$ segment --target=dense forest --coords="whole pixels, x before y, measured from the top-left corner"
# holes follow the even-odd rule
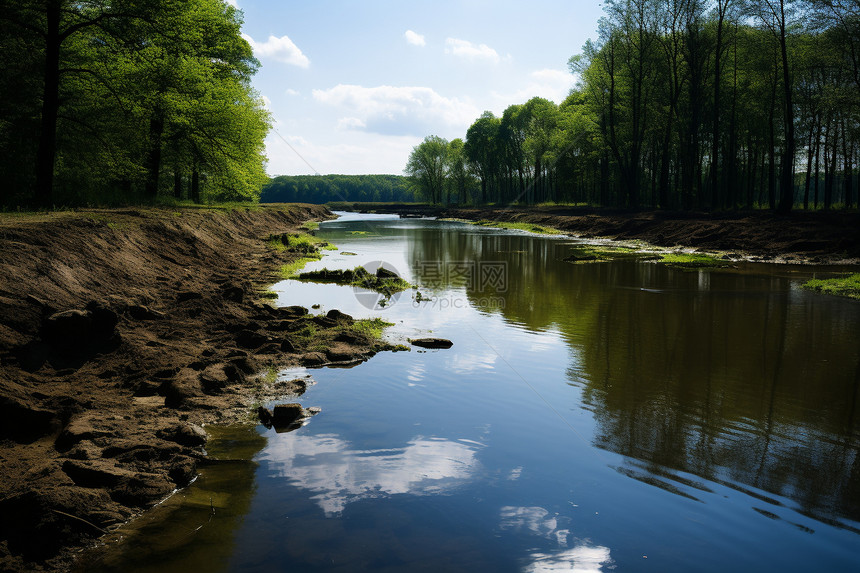
[[[241,32],[241,13],[223,0],[94,0],[83,2],[64,0],[20,0],[2,3],[0,18],[0,206],[131,202],[156,198],[159,194],[196,200],[255,199],[265,180],[263,142],[269,128],[269,115],[249,83],[259,65]]]
[[[306,176],[277,176],[264,185],[259,202],[269,203],[280,202],[298,202],[320,204],[335,201],[366,202],[410,202],[414,200],[414,193],[409,181],[401,175],[310,175]]]
[[[808,209],[851,208],[857,203],[857,170],[860,136],[860,0],[607,0],[596,40],[588,42],[568,64],[580,81],[560,105],[539,97],[507,108],[500,118],[487,111],[468,128],[464,141],[430,136],[414,148],[405,170],[422,196],[434,202],[526,203],[562,202],[638,208],[701,209],[767,208],[785,212],[799,206]]]

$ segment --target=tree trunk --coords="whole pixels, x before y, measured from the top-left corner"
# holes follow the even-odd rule
[[[780,42],[784,96],[784,111],[785,147],[783,155],[780,199],[778,211],[785,214],[792,210],[794,201],[794,166],[796,145],[795,138],[795,133],[793,99],[793,87],[788,59],[786,35],[786,17],[784,11],[784,1],[780,0],[781,17],[780,22]]]
[[[38,206],[50,207],[52,202],[58,114],[59,108],[60,50],[62,39],[60,32],[61,0],[48,0],[46,7],[45,64],[41,123],[39,141],[36,159],[35,201]]]
[[[160,115],[156,114],[150,119],[150,148],[147,158],[147,178],[145,188],[145,193],[147,197],[153,198],[157,196],[159,187],[159,181],[161,162],[161,142],[164,126],[164,122]]]
[[[199,172],[196,163],[193,168],[191,179],[190,196],[193,203],[198,204],[201,202],[200,197]]]
[[[176,168],[174,172],[174,197],[178,200],[182,200],[182,176],[179,168]]]

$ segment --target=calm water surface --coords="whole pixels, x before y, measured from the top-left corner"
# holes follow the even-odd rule
[[[356,368],[285,371],[282,378],[311,375],[315,383],[299,400],[322,411],[297,431],[280,434],[258,427],[268,442],[254,441],[256,435],[226,434],[221,443],[229,457],[254,457],[258,465],[240,462],[208,469],[193,487],[176,498],[169,517],[134,535],[99,566],[104,570],[315,571],[860,571],[860,328],[860,302],[800,291],[797,283],[816,269],[748,264],[734,270],[689,272],[637,260],[574,265],[563,261],[576,241],[434,221],[351,215],[322,225],[318,234],[341,248],[308,268],[390,265],[420,289],[422,301],[410,290],[381,310],[374,295],[344,287],[285,281],[276,285],[280,304],[322,305],[315,313],[337,308],[358,317],[380,317],[395,323],[390,339],[438,335],[454,341],[451,350],[383,353]]]

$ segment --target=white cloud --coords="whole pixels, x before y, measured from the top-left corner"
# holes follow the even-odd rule
[[[447,98],[427,87],[404,87],[386,86],[368,87],[341,84],[327,90],[313,90],[313,98],[321,103],[341,108],[351,120],[353,127],[369,132],[387,135],[411,135],[423,137],[431,132],[444,136],[455,132],[459,136],[481,112],[471,103],[454,98]],[[363,127],[353,120],[357,118],[364,123]]]
[[[250,36],[246,34],[242,34],[243,38],[250,44],[256,56],[263,58],[270,58],[285,63],[304,68],[309,67],[310,61],[293,42],[289,37],[285,35],[280,38],[270,35],[267,41],[263,43],[257,42]]]
[[[338,129],[362,129],[366,127],[366,125],[364,121],[358,118],[352,117],[346,117],[338,119]]]
[[[468,41],[454,38],[447,38],[445,44],[445,53],[473,60],[488,60],[494,63],[498,63],[501,59],[498,53],[492,48],[484,44],[476,45]]]
[[[407,30],[404,34],[405,39],[409,44],[422,47],[426,45],[425,37],[422,35],[417,33],[412,30]]]
[[[286,95],[292,96],[296,96],[300,95],[300,92],[294,89],[290,88],[288,88],[285,92]]]
[[[475,447],[460,442],[434,438],[414,437],[405,447],[374,450],[358,450],[337,435],[327,434],[312,436],[291,434],[288,438],[271,441],[263,456],[271,472],[288,480],[293,484],[314,493],[313,498],[328,516],[339,515],[350,502],[396,494],[437,495],[468,481],[479,467]]]
[[[266,154],[268,158],[267,172],[272,175],[288,174],[297,175],[314,173],[297,153],[321,173],[357,174],[376,173],[401,173],[406,164],[412,148],[420,142],[422,138],[415,136],[393,137],[369,133],[353,129],[338,132],[337,143],[327,144],[309,141],[302,137],[284,134],[292,149],[273,133],[266,139]]]
[[[263,94],[262,99],[265,109],[270,110],[271,110],[271,99],[264,95]]]
[[[228,4],[238,8],[238,4],[237,0],[226,0]]]
[[[503,108],[514,103],[522,103],[534,97],[541,97],[559,104],[567,97],[576,80],[575,76],[564,70],[550,69],[535,70],[529,74],[527,82],[523,82],[523,87],[512,93],[502,93],[496,92],[492,94]]]

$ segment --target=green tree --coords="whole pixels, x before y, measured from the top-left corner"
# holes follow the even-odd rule
[[[431,203],[436,204],[441,202],[445,185],[446,169],[446,159],[448,148],[448,140],[431,134],[425,138],[422,143],[414,147],[409,157],[405,171],[409,177],[418,193],[426,197]]]

